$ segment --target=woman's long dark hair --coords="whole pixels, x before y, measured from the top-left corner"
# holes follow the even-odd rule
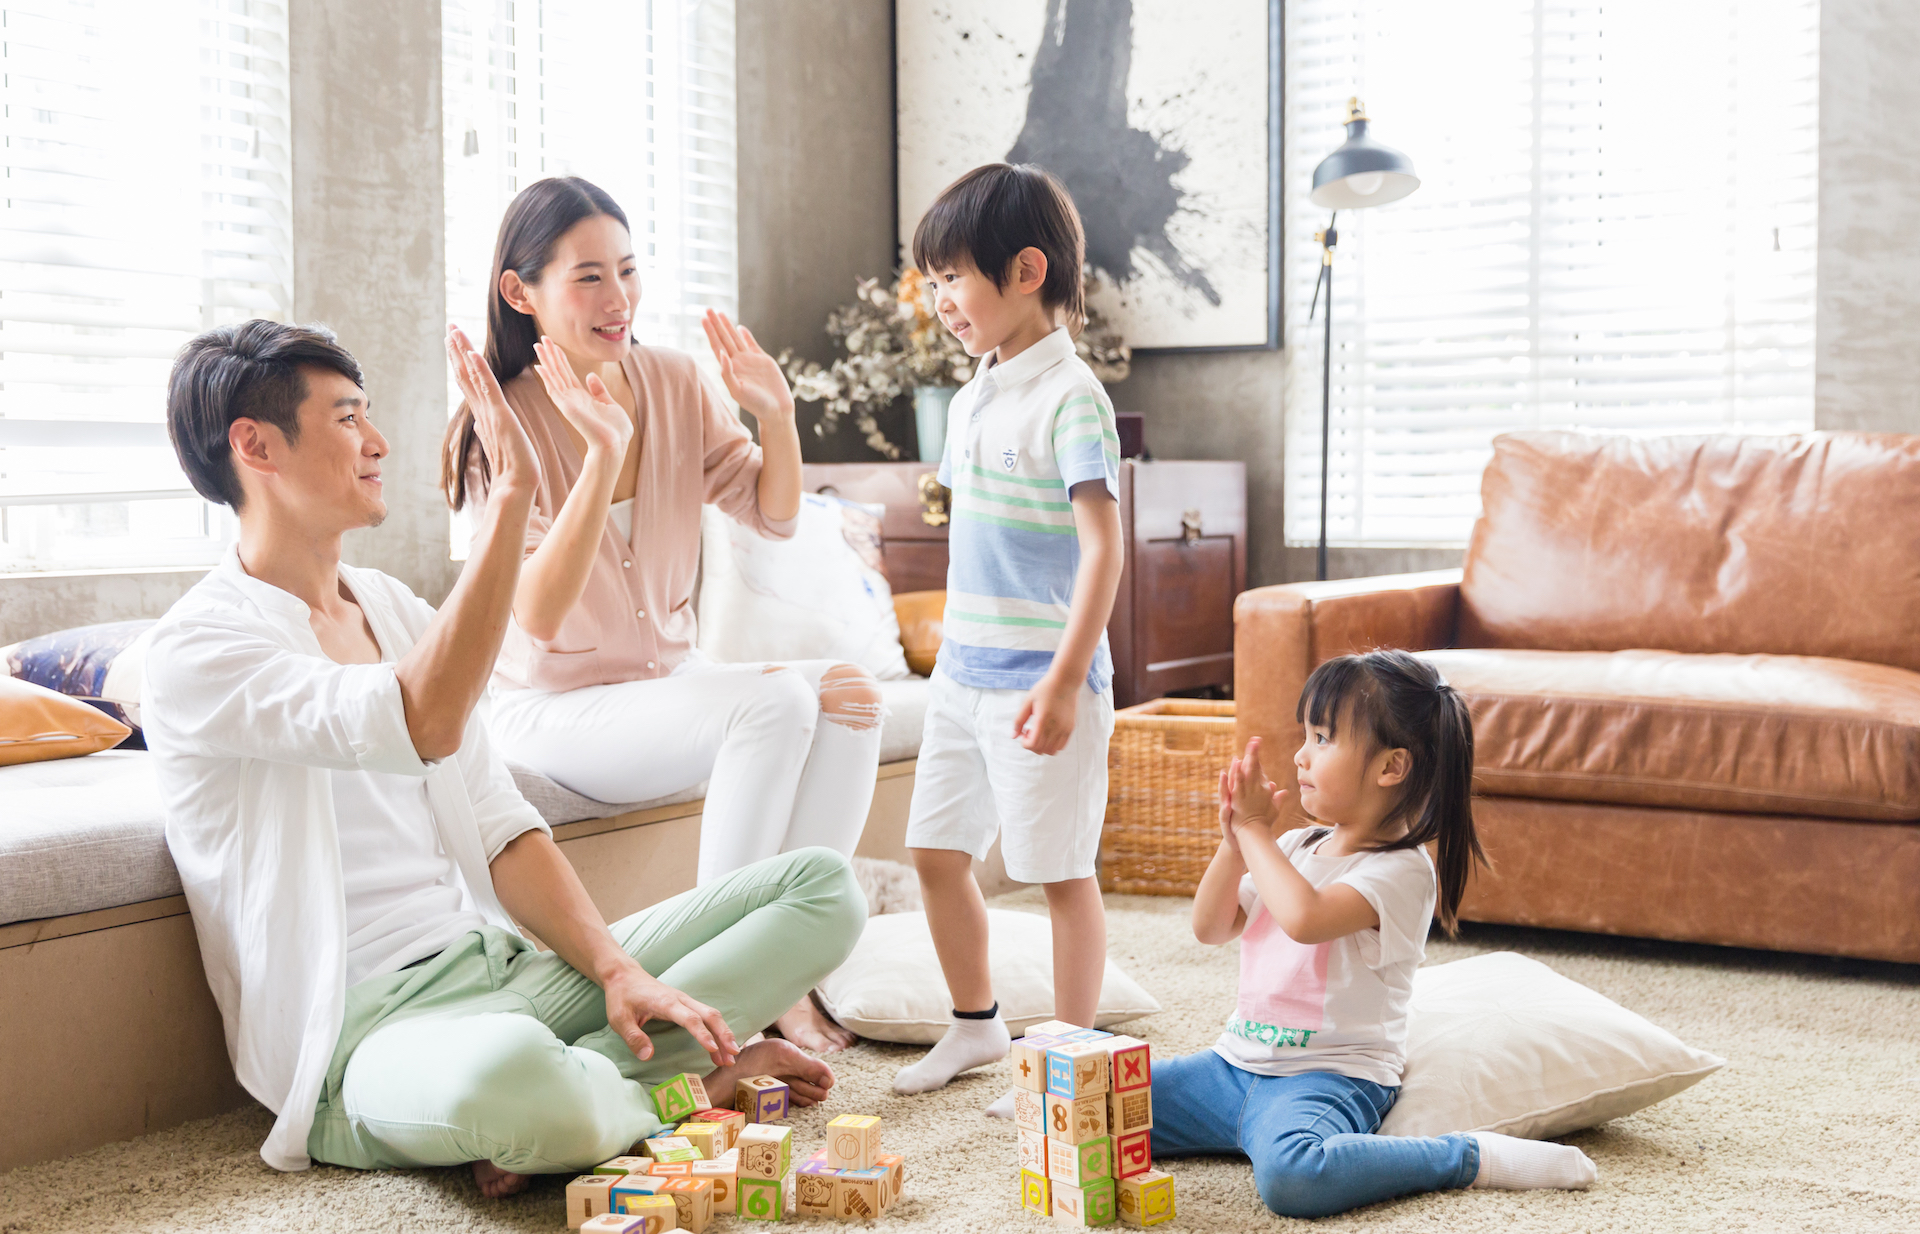
[[[626,214],[605,190],[578,176],[541,179],[520,192],[508,206],[500,227],[490,276],[486,339],[482,352],[495,377],[503,386],[535,362],[534,346],[540,336],[534,318],[511,307],[500,290],[501,275],[510,268],[528,286],[536,285],[550,262],[558,240],[579,221],[601,215],[611,216],[630,231]],[[472,410],[463,402],[450,422],[443,442],[441,486],[452,509],[460,510],[468,500],[466,468],[478,450]],[[483,453],[478,455],[483,478],[491,473]]]
[[[1401,797],[1386,821],[1406,824],[1407,834],[1375,851],[1411,849],[1437,841],[1438,920],[1448,934],[1456,933],[1458,907],[1474,862],[1487,863],[1475,831],[1471,806],[1471,783],[1474,763],[1472,727],[1467,705],[1432,665],[1404,651],[1379,650],[1329,659],[1313,671],[1302,692],[1295,718],[1333,731],[1342,719],[1373,740],[1376,750],[1407,749],[1412,763]]]

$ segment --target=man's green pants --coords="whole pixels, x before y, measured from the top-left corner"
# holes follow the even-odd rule
[[[307,1144],[314,1160],[358,1168],[442,1166],[484,1159],[515,1173],[578,1172],[612,1157],[661,1126],[647,1088],[683,1071],[707,1075],[714,1063],[683,1028],[657,1020],[645,1026],[655,1050],[643,1063],[608,1026],[602,989],[556,956],[498,928],[488,926],[413,967],[362,981],[347,990],[345,1020]],[[828,848],[809,848],[771,858],[624,919],[611,928],[616,939],[650,974],[719,1011],[740,1041],[764,1029],[846,959],[864,927],[867,905],[845,858]]]

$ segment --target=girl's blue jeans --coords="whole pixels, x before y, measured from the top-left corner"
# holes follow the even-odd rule
[[[1243,1071],[1210,1050],[1153,1063],[1153,1157],[1240,1153],[1250,1159],[1261,1199],[1276,1214],[1294,1217],[1322,1217],[1405,1194],[1467,1187],[1478,1173],[1478,1144],[1466,1134],[1419,1138],[1374,1135],[1400,1090],[1324,1071],[1273,1078]]]

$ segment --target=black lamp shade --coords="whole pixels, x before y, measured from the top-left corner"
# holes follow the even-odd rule
[[[1315,167],[1310,198],[1315,205],[1336,210],[1349,210],[1383,205],[1406,197],[1419,187],[1420,181],[1408,156],[1373,140],[1368,132],[1368,118],[1359,114],[1347,122],[1347,140]]]

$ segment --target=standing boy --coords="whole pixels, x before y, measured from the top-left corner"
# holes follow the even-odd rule
[[[1124,560],[1117,506],[1118,442],[1111,406],[1097,378],[1077,356],[1072,331],[1084,322],[1082,226],[1069,195],[1038,167],[994,164],[974,169],[945,189],[917,226],[914,262],[931,279],[941,320],[980,363],[973,379],[954,397],[939,479],[953,491],[947,604],[908,828],[932,935],[954,1002],[952,1025],[924,1059],[896,1074],[896,1092],[938,1089],[959,1072],[1005,1058],[1011,1041],[991,990],[986,905],[970,868],[999,834],[1009,876],[1045,886],[1052,920],[1056,1017],[1071,1023],[1092,1024],[1105,965],[1105,920],[1094,868],[1107,790],[1107,749],[1113,726],[1112,669],[1105,633]]]

